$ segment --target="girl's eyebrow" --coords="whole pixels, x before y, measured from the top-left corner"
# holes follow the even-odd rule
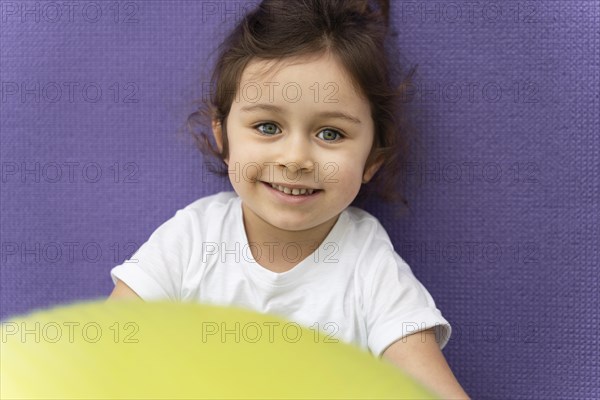
[[[361,124],[360,120],[348,114],[338,111],[323,111],[317,114],[320,116],[327,118],[336,118],[345,120],[354,124]],[[275,105],[265,104],[256,104],[252,105],[245,106],[240,109],[241,112],[250,112],[256,110],[262,110],[280,113],[284,113],[283,109]]]

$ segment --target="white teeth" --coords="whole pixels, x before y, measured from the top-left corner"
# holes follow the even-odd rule
[[[298,189],[296,188],[292,189],[271,183],[271,186],[276,189],[287,194],[292,195],[302,195],[306,194],[310,195],[315,191],[312,189],[304,189],[306,188]]]

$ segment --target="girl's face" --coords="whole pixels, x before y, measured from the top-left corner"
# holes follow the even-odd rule
[[[251,219],[259,218],[274,228],[290,231],[307,230],[328,224],[332,226],[341,212],[350,205],[359,192],[363,179],[370,180],[380,165],[374,166],[365,172],[364,167],[374,139],[374,128],[368,101],[358,96],[340,64],[328,54],[317,59],[297,58],[266,75],[265,68],[273,65],[273,61],[252,61],[243,72],[241,84],[227,119],[229,155],[226,161],[232,186],[242,200],[245,212],[251,213]],[[296,196],[279,192],[271,187],[271,183],[317,190],[312,195]],[[220,125],[212,124],[217,143],[222,146]]]

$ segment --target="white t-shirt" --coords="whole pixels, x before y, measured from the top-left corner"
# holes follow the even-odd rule
[[[278,273],[266,269],[254,260],[243,224],[241,200],[235,192],[221,192],[195,201],[177,212],[159,227],[131,258],[110,271],[112,281],[121,280],[146,301],[159,300],[188,301],[240,307],[266,314],[273,314],[310,328],[320,330],[334,338],[357,345],[379,358],[387,347],[400,338],[434,326],[441,350],[446,344],[451,334],[451,326],[443,317],[426,288],[416,279],[407,263],[395,252],[388,235],[377,219],[366,211],[352,206],[343,211],[327,236],[316,250],[289,271]],[[288,247],[285,253],[292,260],[298,253],[296,248]],[[275,247],[273,251],[284,251]]]

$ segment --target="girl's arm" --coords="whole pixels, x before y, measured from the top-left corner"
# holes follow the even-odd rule
[[[443,399],[469,399],[469,397],[459,384],[446,361],[435,339],[435,330],[433,328],[423,331],[417,332],[396,341],[385,350],[382,357],[386,359],[439,395]]]
[[[112,292],[109,296],[106,301],[116,299],[141,299],[139,295],[134,291],[130,287],[120,280],[117,279],[116,285]]]

